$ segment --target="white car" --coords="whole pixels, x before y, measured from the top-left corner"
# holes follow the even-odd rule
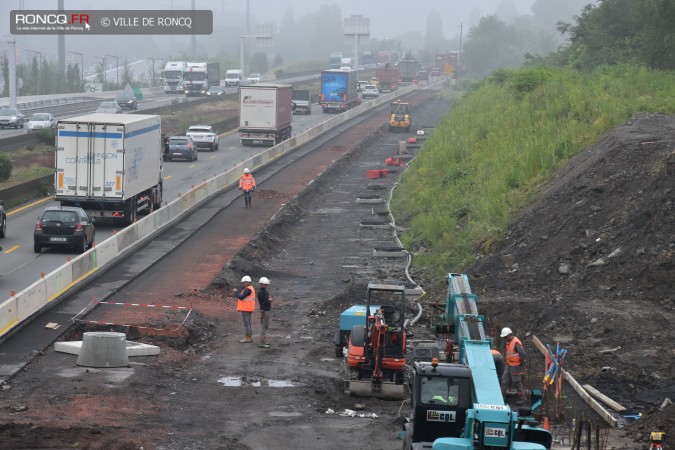
[[[27,127],[29,131],[35,131],[39,129],[48,128],[56,129],[56,122],[52,114],[48,113],[34,113],[30,118]]]
[[[186,135],[191,137],[197,149],[208,149],[212,151],[218,150],[219,146],[219,137],[212,126],[208,125],[193,125],[188,128]]]
[[[363,99],[370,98],[378,98],[379,96],[379,91],[375,85],[365,85],[361,93]]]
[[[258,73],[251,73],[247,79],[248,82],[252,84],[259,83],[261,82],[261,75]]]

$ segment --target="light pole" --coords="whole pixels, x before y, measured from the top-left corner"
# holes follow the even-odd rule
[[[96,59],[100,59],[102,61],[103,67],[103,75],[104,75],[102,91],[105,91],[106,89],[107,75],[106,77],[107,67],[105,55],[104,57],[101,57],[95,56]]]
[[[103,55],[106,57],[110,57],[115,58],[116,62],[116,85],[119,90],[119,70],[118,57],[113,55]]]
[[[455,75],[455,79],[457,83],[459,80],[459,72],[461,67],[462,49],[462,22],[460,22],[460,42],[458,58],[457,65],[457,71]]]
[[[152,73],[150,82],[151,86],[149,87],[155,87],[155,59],[151,57],[144,57],[147,59],[152,61]]]
[[[81,66],[80,64],[81,72],[81,82],[83,85],[84,87],[84,74],[83,59],[83,55],[84,54],[72,51],[71,51],[68,52],[77,55],[79,55],[81,58]]]

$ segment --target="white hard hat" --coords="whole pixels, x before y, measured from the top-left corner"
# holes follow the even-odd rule
[[[250,276],[244,276],[244,278],[243,276],[241,280],[242,284],[244,282],[248,282],[250,283],[252,281]]]
[[[250,172],[248,168],[245,168],[244,171],[245,174],[248,174]]]
[[[264,284],[269,285],[270,283],[269,279],[265,277],[261,277],[259,281],[260,284]]]
[[[504,327],[501,332],[500,337],[504,338],[505,337],[513,333],[511,329],[508,327]]]

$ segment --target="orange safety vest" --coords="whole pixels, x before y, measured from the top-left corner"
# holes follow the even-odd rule
[[[256,185],[254,177],[250,173],[248,174],[242,174],[239,181],[239,188],[240,188],[247,192],[252,190]]]
[[[245,288],[241,290],[248,288],[250,290],[250,294],[242,300],[243,299],[239,299],[237,305],[237,311],[246,312],[255,312],[255,303],[256,295],[254,287],[250,285]]]
[[[515,336],[506,346],[506,364],[510,366],[521,366],[521,358],[519,354],[516,350],[516,345],[522,345],[521,341]]]

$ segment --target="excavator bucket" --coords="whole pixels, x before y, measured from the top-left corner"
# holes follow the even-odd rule
[[[402,400],[407,398],[409,393],[407,391],[405,384],[397,384],[389,382],[384,382],[377,386],[369,380],[345,380],[345,393],[353,397],[363,397],[376,398],[386,400]]]

